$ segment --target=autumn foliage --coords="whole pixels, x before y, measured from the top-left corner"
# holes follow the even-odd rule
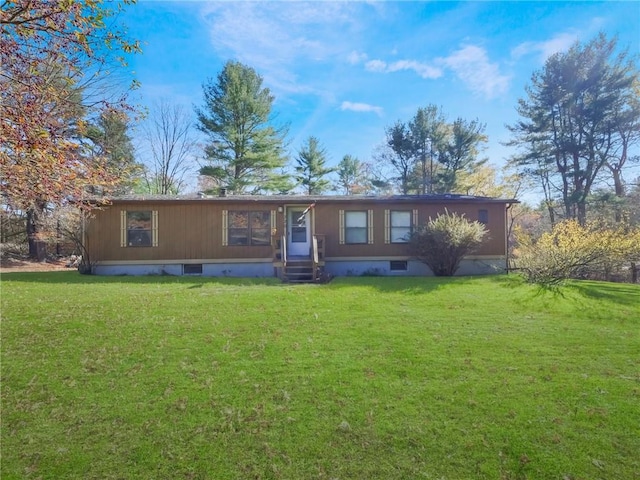
[[[113,52],[118,50],[133,51],[138,46],[124,42],[120,33],[107,28],[106,20],[115,12],[105,8],[101,0],[73,1],[25,0],[7,0],[2,3],[0,14],[0,63],[2,67],[0,75],[0,139],[0,166],[2,170],[2,189],[7,205],[24,210],[40,208],[44,202],[48,204],[60,204],[70,197],[80,197],[88,185],[108,185],[114,180],[98,158],[85,155],[79,141],[84,126],[83,119],[89,107],[114,107],[107,98],[93,98],[86,103],[86,95],[95,95],[93,88],[103,66],[112,61]],[[120,102],[121,98],[113,100],[114,104]]]
[[[82,141],[88,116],[105,109],[127,108],[124,96],[107,95],[103,80],[108,69],[124,61],[120,54],[139,50],[138,44],[126,42],[124,33],[115,29],[110,21],[124,2],[106,2],[102,0],[67,1],[35,0],[4,0],[0,5],[0,162],[3,203],[11,209],[25,212],[28,217],[28,233],[30,242],[38,235],[38,225],[46,207],[63,205],[71,198],[78,199],[85,196],[88,188],[107,188],[115,183],[117,178],[106,166],[106,159],[87,153]]]

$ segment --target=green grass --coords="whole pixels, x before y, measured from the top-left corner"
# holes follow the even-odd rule
[[[640,479],[640,287],[579,281],[552,292],[539,290],[515,277],[454,278],[343,278],[326,285],[289,286],[274,281],[161,277],[89,277],[70,272],[2,275],[2,479],[526,479]]]

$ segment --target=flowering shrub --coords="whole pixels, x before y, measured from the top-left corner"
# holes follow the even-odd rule
[[[535,242],[521,230],[516,231],[517,248],[515,252],[517,268],[522,271],[528,281],[544,285],[556,285],[569,278],[594,278],[608,280],[622,273],[628,266],[632,272],[636,270],[636,263],[640,261],[640,230],[603,228],[593,224],[582,226],[575,220],[561,222],[554,226],[551,232],[545,233]]]

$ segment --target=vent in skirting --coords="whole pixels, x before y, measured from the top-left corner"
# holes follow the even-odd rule
[[[201,275],[203,271],[203,268],[202,264],[184,264],[183,267],[183,274],[186,275]]]

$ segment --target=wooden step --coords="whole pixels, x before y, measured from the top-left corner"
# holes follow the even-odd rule
[[[284,270],[284,280],[290,283],[311,283],[314,281],[313,276],[313,264],[308,261],[293,261],[287,263]]]

